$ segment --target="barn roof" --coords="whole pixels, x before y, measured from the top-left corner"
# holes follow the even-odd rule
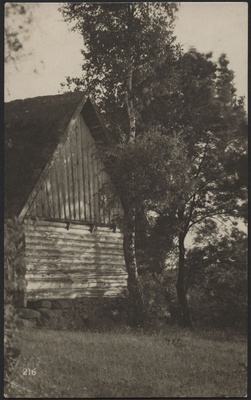
[[[109,140],[108,134],[105,128],[98,110],[94,103],[82,92],[73,92],[59,95],[46,96],[13,101],[5,104],[4,111],[5,143],[4,166],[5,170],[4,175],[4,200],[5,216],[8,217],[19,214],[24,206],[32,190],[36,184],[42,172],[51,158],[58,144],[62,139],[72,120],[73,116],[81,112],[88,127],[91,133],[98,144],[108,144]]]

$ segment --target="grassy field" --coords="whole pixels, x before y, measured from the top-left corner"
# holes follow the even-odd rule
[[[21,354],[6,390],[7,397],[44,398],[69,398],[152,397],[245,397],[247,392],[247,371],[246,367],[247,349],[245,340],[241,338],[226,338],[223,334],[199,332],[170,328],[164,333],[146,333],[127,330],[122,332],[75,332],[27,329],[20,331],[19,341],[21,350]],[[36,375],[29,375],[29,370],[36,369]],[[27,375],[23,374],[26,367]]]

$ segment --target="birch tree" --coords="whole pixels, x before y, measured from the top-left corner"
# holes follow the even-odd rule
[[[80,32],[83,37],[84,43],[82,53],[84,57],[83,66],[83,76],[79,78],[68,78],[68,88],[75,84],[77,89],[89,89],[97,101],[102,103],[105,110],[108,123],[116,133],[117,140],[123,137],[129,146],[133,144],[140,132],[138,122],[139,115],[142,107],[142,92],[150,98],[162,83],[156,84],[156,68],[162,64],[170,54],[174,55],[178,50],[174,45],[173,33],[175,14],[178,9],[177,3],[147,3],[68,3],[60,7],[65,20],[73,24],[73,30]],[[124,208],[124,250],[128,276],[128,288],[138,312],[137,321],[142,320],[144,313],[144,302],[139,280],[135,249],[135,222],[137,207],[127,200],[127,196],[123,196],[122,200]],[[127,175],[131,183],[136,182],[135,170],[129,168]]]

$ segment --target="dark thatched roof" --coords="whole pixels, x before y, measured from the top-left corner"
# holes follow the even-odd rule
[[[60,95],[39,97],[22,100],[16,100],[5,104],[4,113],[5,139],[4,170],[4,191],[5,217],[9,217],[20,213],[37,181],[48,162],[52,156],[70,121],[79,104],[85,96],[83,92],[73,92]],[[95,140],[108,142],[108,137],[95,105],[87,98],[82,111],[85,120]]]

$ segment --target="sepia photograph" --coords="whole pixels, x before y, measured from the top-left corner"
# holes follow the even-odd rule
[[[122,398],[247,398],[248,391],[248,95],[248,2],[145,2],[8,2],[3,5],[4,23],[4,356],[4,377],[3,398],[105,399]]]

